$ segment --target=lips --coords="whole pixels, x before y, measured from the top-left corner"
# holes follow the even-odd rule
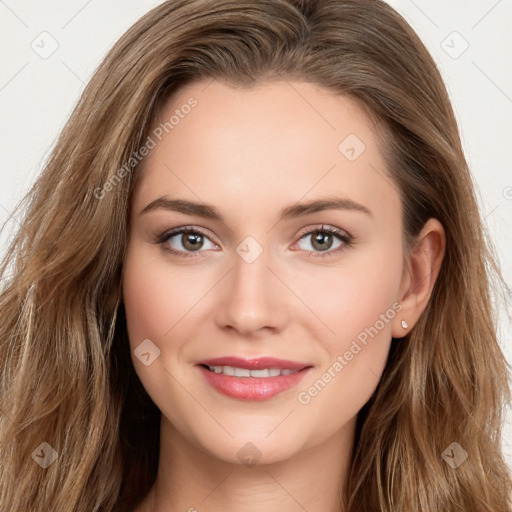
[[[218,358],[208,359],[199,362],[198,365],[215,366],[228,366],[252,370],[276,368],[280,369],[301,370],[313,365],[308,363],[298,362],[287,360],[270,357],[260,357],[252,359],[245,359],[233,356],[232,356]]]
[[[294,387],[313,369],[311,364],[268,357],[261,357],[253,359],[245,359],[237,357],[221,357],[223,358],[207,359],[197,364],[198,371],[209,385],[218,392],[226,396],[240,400],[251,401],[259,401],[268,399]],[[248,370],[263,370],[278,369],[284,371],[279,375],[262,377],[246,375],[242,376],[213,372],[212,368],[227,370],[227,367]]]

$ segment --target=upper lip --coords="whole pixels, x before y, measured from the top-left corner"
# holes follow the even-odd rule
[[[223,357],[203,360],[198,363],[199,365],[218,366],[228,366],[247,369],[263,369],[272,368],[296,370],[300,370],[313,365],[305,363],[286,360],[270,357],[260,357],[252,359],[248,359],[232,356]]]

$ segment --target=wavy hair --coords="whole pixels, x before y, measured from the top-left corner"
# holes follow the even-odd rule
[[[170,0],[155,8],[135,23],[114,45],[88,83],[36,181],[17,207],[24,215],[0,266],[2,285],[0,292],[0,509],[6,511],[60,511],[109,512],[130,510],[145,497],[156,477],[161,414],[140,383],[131,362],[121,290],[124,255],[129,231],[129,199],[144,162],[119,172],[144,143],[165,102],[183,85],[198,80],[222,80],[237,87],[250,87],[269,80],[309,81],[357,101],[375,123],[375,131],[390,174],[400,193],[404,215],[402,226],[405,255],[428,218],[438,218],[446,232],[446,253],[429,302],[417,324],[402,341],[393,343],[383,376],[369,402],[359,411],[356,438],[345,497],[340,497],[346,512],[510,511],[511,476],[500,447],[504,410],[510,399],[508,367],[497,338],[498,309],[490,292],[510,292],[500,272],[498,259],[479,212],[475,187],[462,149],[457,124],[441,75],[428,51],[407,22],[387,4],[379,0]],[[454,470],[441,455],[455,441],[468,453],[468,460]],[[57,460],[44,470],[34,461],[48,449],[46,442],[57,452]]]

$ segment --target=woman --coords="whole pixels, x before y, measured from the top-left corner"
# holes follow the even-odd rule
[[[27,213],[2,265],[2,277],[12,273],[0,296],[0,358],[2,370],[0,510],[145,511],[181,510],[484,511],[510,511],[511,477],[500,450],[502,409],[510,400],[506,362],[498,344],[490,284],[506,286],[485,235],[449,98],[433,59],[408,24],[385,3],[373,0],[261,0],[178,0],[161,4],[136,23],[114,46],[85,89],[44,170],[26,198]]]

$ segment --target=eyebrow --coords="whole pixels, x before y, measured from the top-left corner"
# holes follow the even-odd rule
[[[294,204],[283,209],[280,213],[280,220],[294,218],[317,212],[329,210],[347,210],[365,213],[370,216],[373,216],[372,212],[365,206],[358,203],[348,198],[344,198],[335,196],[329,196],[313,200]],[[165,196],[162,196],[148,204],[139,214],[140,215],[159,209],[174,211],[189,215],[193,215],[225,223],[223,216],[215,206],[207,204],[181,199],[171,199]]]

